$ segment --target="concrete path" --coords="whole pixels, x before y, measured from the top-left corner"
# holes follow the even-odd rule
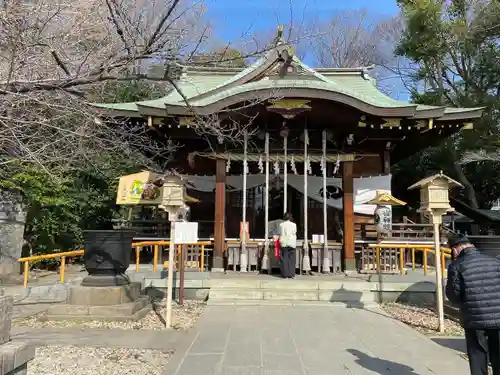
[[[343,307],[286,306],[209,306],[193,331],[177,350],[164,372],[165,375],[341,375],[381,374],[404,375],[469,375],[468,363],[456,352],[441,346],[404,325],[389,318],[378,308],[369,310],[351,309]]]
[[[180,337],[184,333],[173,330],[163,331],[141,330],[105,329],[93,329],[87,328],[83,329],[67,328],[46,328],[40,329],[12,328],[11,336],[12,340],[28,340],[33,342],[37,345],[62,345],[125,348],[163,350],[175,350]]]

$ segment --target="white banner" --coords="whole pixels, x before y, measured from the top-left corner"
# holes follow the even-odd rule
[[[391,175],[385,175],[376,177],[358,178],[354,178],[354,212],[360,214],[373,215],[376,206],[364,204],[374,198],[377,190],[391,193]],[[341,210],[343,208],[342,199],[343,195],[341,178],[327,178],[327,205]],[[308,176],[308,197],[319,202],[323,202],[323,177]],[[288,176],[288,184],[295,189],[302,193],[304,192],[303,180],[303,176],[297,175]]]
[[[360,214],[373,215],[376,205],[367,205],[366,202],[374,198],[377,190],[391,193],[391,174],[381,176],[361,178],[354,178],[354,212]],[[342,209],[342,197],[343,195],[341,178],[327,178],[327,205],[338,209]],[[194,176],[186,175],[182,177],[188,180],[187,188],[205,192],[215,192],[215,176]],[[323,202],[323,187],[322,177],[312,176],[308,176],[308,197],[319,202]],[[229,192],[242,190],[243,181],[242,176],[226,176],[226,188]],[[304,192],[304,184],[303,175],[294,175],[288,174],[288,185],[303,194]],[[265,174],[247,175],[247,185],[248,189],[265,185]],[[279,177],[283,180],[283,174]]]

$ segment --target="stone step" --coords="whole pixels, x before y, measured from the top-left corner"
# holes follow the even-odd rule
[[[209,299],[206,305],[215,306],[303,306],[326,307],[353,308],[366,308],[379,306],[379,304],[375,302],[339,302],[317,301],[303,301],[281,300],[236,300],[213,300]]]
[[[378,299],[378,293],[374,291],[352,291],[343,289],[333,290],[295,289],[282,289],[274,288],[270,289],[258,288],[249,288],[245,289],[239,288],[221,288],[211,287],[209,294],[209,301],[245,300],[249,301],[262,300],[285,301],[315,301],[338,302],[376,302]]]
[[[375,284],[362,280],[358,281],[354,280],[347,281],[341,280],[328,280],[312,279],[308,280],[304,279],[286,280],[266,280],[252,279],[212,279],[209,281],[211,289],[240,289],[244,290],[249,289],[279,289],[286,290],[286,289],[307,291],[328,290],[364,291],[376,290],[377,286]]]

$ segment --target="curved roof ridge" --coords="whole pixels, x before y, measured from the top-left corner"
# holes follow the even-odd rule
[[[274,56],[277,52],[278,46],[268,50],[263,56],[238,73],[222,83],[212,88],[208,92],[204,93],[207,94],[211,92],[216,91],[220,89],[238,81],[256,70],[274,58]]]
[[[294,54],[292,60],[314,76],[315,77],[324,82],[329,83],[336,85],[337,83],[328,79],[328,78],[323,75],[314,69],[310,67],[295,55]]]
[[[241,72],[247,68],[232,67],[214,66],[214,67],[190,65],[186,65],[186,73],[189,75],[193,73],[206,73],[210,74],[217,73],[237,74]]]

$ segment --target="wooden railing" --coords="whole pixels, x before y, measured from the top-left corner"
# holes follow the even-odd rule
[[[407,222],[402,223],[393,223],[390,234],[389,236],[384,238],[385,241],[392,241],[390,240],[399,241],[432,241],[433,237],[433,226],[430,224],[419,224]],[[360,240],[369,241],[376,241],[379,236],[376,230],[376,227],[374,223],[355,223],[355,237]]]
[[[407,263],[407,255],[409,251],[411,257],[410,261],[413,272],[416,268],[416,252],[422,252],[422,267],[425,275],[428,275],[428,257],[429,253],[435,254],[434,246],[429,244],[401,243],[393,244],[371,244],[362,250],[361,257],[361,266],[362,272],[376,271],[378,273],[396,273],[405,274],[405,270]],[[440,247],[441,261],[441,269],[444,275],[446,271],[446,260],[451,258],[451,252],[450,248]]]
[[[428,272],[428,253],[434,253],[433,244],[420,244],[410,241],[406,243],[375,243],[363,247],[361,251],[361,272],[374,271],[378,273],[387,272],[405,274],[405,266],[409,263],[407,259],[409,254],[412,269],[416,270],[416,253],[420,251],[423,255],[422,265],[425,276]],[[210,241],[186,244],[186,252],[183,251],[183,245],[177,245],[177,260],[182,256],[192,258],[184,263],[184,267],[195,268],[201,271],[205,271],[207,248],[214,244]],[[60,282],[64,284],[66,262],[67,258],[80,256],[84,255],[84,249],[66,252],[56,253],[21,258],[17,261],[23,264],[24,274],[24,287],[27,287],[29,276],[29,263],[47,259],[60,259]],[[131,243],[135,253],[135,269],[137,273],[140,268],[140,254],[145,248],[153,247],[153,271],[157,272],[160,254],[160,250],[170,245],[170,241],[143,241]],[[441,252],[441,262],[443,273],[445,272],[445,260],[451,257],[450,249],[442,247]],[[227,246],[238,246],[240,241],[228,241]],[[330,248],[342,246],[342,243],[329,242]],[[322,248],[321,244],[310,243],[313,250],[317,247]],[[264,241],[254,241],[256,245],[262,245]],[[168,268],[168,260],[162,265]],[[192,254],[188,253],[190,249]],[[194,263],[195,267],[191,267]]]
[[[17,261],[23,264],[23,284],[25,288],[27,287],[29,274],[29,263],[31,262],[49,259],[56,259],[60,258],[61,262],[60,265],[60,282],[64,284],[65,272],[66,258],[81,256],[84,254],[84,250],[77,250],[73,251],[47,254],[21,258]]]
[[[135,250],[135,258],[136,272],[140,271],[139,270],[140,260],[140,253],[145,247],[152,246],[153,248],[153,272],[156,272],[159,258],[160,247],[170,247],[170,241],[143,241],[141,242],[133,243],[132,246]],[[207,241],[202,241],[204,242],[199,242],[187,244],[184,245],[188,247],[200,247],[199,254],[195,250],[195,254],[191,254],[191,257],[197,260],[188,260],[186,264],[190,265],[193,263],[197,263],[200,271],[203,271],[205,268],[205,263],[206,247],[211,247],[213,242]],[[177,258],[179,259],[181,255],[189,257],[189,253],[185,254],[181,251],[183,250],[182,245],[177,245]],[[164,262],[164,267],[168,267],[168,261]]]
[[[60,283],[64,283],[65,279],[65,275],[66,259],[84,255],[84,250],[74,250],[74,251],[55,253],[19,258],[18,262],[23,264],[23,284],[26,289],[28,284],[29,274],[29,266],[30,262],[34,262],[42,260],[53,259],[60,259],[59,276]],[[207,241],[205,242],[199,242],[191,244],[186,244],[187,247],[199,247],[199,252],[197,249],[194,254],[184,253],[183,250],[182,245],[177,245],[177,260],[181,255],[194,258],[195,260],[184,262],[189,268],[196,268],[200,271],[205,270],[206,248],[212,246],[212,242]],[[168,247],[171,243],[168,241],[144,241],[132,243],[132,246],[135,250],[135,260],[136,272],[139,272],[140,252],[151,245],[153,248],[153,271],[156,272],[158,264],[160,248],[164,246]],[[194,263],[196,263],[196,267],[190,267]],[[168,266],[168,261],[163,265]]]

